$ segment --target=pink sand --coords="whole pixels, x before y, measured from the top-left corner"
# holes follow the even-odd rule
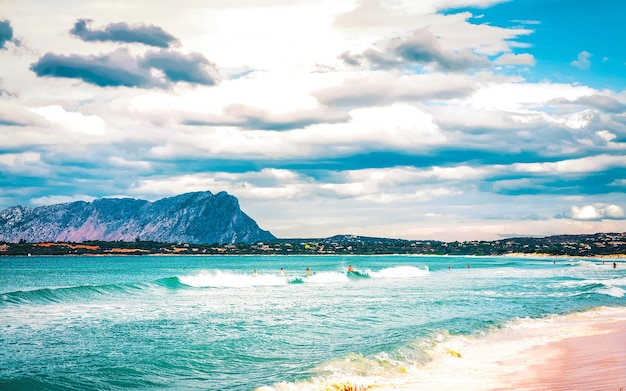
[[[407,368],[407,375],[401,378],[389,379],[367,388],[383,391],[455,390],[476,391],[525,390],[568,391],[587,390],[626,391],[626,307],[611,308],[605,307],[587,312],[541,320],[524,320],[511,324],[504,329],[476,339],[460,338],[444,342],[436,350],[434,360],[425,366],[417,368]]]

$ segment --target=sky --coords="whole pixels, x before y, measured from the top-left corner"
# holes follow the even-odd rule
[[[227,192],[237,197],[242,210],[279,238],[320,237],[344,234],[423,240],[495,240],[510,237],[626,231],[626,30],[622,26],[626,2],[619,0],[230,0],[180,0],[174,3],[143,0],[0,0],[0,210],[17,204],[30,207],[107,197],[128,197],[153,200],[193,191]]]

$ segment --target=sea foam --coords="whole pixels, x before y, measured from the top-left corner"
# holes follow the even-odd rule
[[[227,272],[219,271],[204,271],[194,275],[178,277],[181,283],[190,286],[199,288],[202,287],[225,288],[238,288],[260,286],[276,286],[287,285],[288,281],[285,277],[269,274],[265,274],[251,275]]]
[[[412,266],[395,266],[397,267],[386,268],[381,270],[377,272],[370,272],[369,275],[373,278],[409,278],[420,277],[428,275],[429,271],[427,267],[421,268],[416,267]]]

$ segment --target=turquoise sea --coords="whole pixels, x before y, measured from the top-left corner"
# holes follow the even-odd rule
[[[626,263],[621,259],[613,269],[613,260],[560,258],[374,256],[136,256],[78,257],[0,257],[0,390],[252,390],[259,388],[281,390],[316,390],[338,378],[363,379],[363,384],[374,378],[399,376],[406,367],[427,363],[433,346],[456,335],[480,335],[496,331],[511,320],[570,313],[600,306],[626,306]],[[356,272],[346,272],[350,264]]]

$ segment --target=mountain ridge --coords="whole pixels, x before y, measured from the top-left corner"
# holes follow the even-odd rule
[[[79,242],[90,240],[131,241],[137,239],[168,242],[217,243],[247,243],[262,240],[272,240],[276,238],[268,231],[262,230],[255,221],[241,210],[237,198],[225,192],[213,194],[209,191],[187,193],[160,199],[153,202],[134,198],[101,198],[90,202],[78,201],[35,207],[13,206],[0,211],[0,241],[15,242],[22,240],[31,242],[52,241],[66,241]]]

